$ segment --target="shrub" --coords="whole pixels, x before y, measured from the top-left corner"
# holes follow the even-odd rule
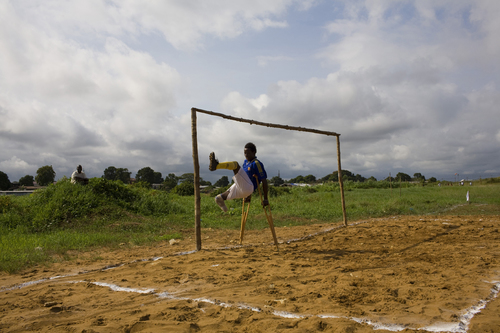
[[[104,196],[100,187],[94,192],[92,185],[86,186],[71,183],[68,179],[64,179],[55,184],[51,184],[45,189],[37,191],[30,196],[28,202],[32,219],[32,227],[36,230],[40,230],[49,229],[60,226],[62,222],[68,223],[73,219],[87,216],[93,209],[99,206],[100,201]]]
[[[273,197],[277,197],[286,194],[290,194],[291,192],[290,188],[286,187],[269,186],[269,196]]]
[[[190,196],[194,195],[194,187],[193,183],[188,182],[184,182],[176,186],[172,189],[172,193],[182,196]]]
[[[185,212],[184,208],[177,204],[172,203],[167,192],[154,190],[150,190],[148,191],[144,191],[133,204],[133,207],[136,212],[143,215],[154,215],[152,216],[164,215],[172,213],[183,213]]]
[[[496,177],[498,178],[489,178],[484,180],[486,184],[495,184],[500,183],[500,177]]]
[[[52,230],[56,228],[69,226],[73,221],[100,216],[105,216],[115,218],[122,216],[128,211],[144,215],[158,215],[174,213],[183,213],[184,209],[170,200],[168,193],[138,186],[131,186],[125,185],[120,181],[112,181],[101,178],[91,178],[88,185],[72,184],[66,177],[55,184],[49,185],[46,189],[38,190],[28,197],[13,198],[9,197],[0,197],[0,226],[10,229],[23,225],[34,231]]]
[[[13,204],[10,196],[9,196],[4,195],[0,196],[0,212],[4,213],[8,211],[9,211]]]

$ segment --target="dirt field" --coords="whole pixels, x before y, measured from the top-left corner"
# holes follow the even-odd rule
[[[426,331],[437,332],[500,332],[500,301],[497,296],[500,285],[499,261],[500,247],[500,216],[423,216],[419,217],[395,217],[352,222],[347,228],[332,224],[276,229],[281,248],[277,252],[269,230],[246,232],[243,247],[239,247],[239,232],[203,231],[203,251],[194,252],[194,239],[186,239],[172,245],[166,242],[161,246],[152,248],[140,247],[121,251],[88,253],[75,260],[29,271],[18,275],[0,274],[0,332],[320,332]]]

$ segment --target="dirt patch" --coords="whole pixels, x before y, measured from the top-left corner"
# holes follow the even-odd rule
[[[281,248],[277,252],[269,230],[246,231],[243,246],[239,246],[239,232],[206,229],[202,231],[203,250],[196,253],[194,239],[186,239],[172,245],[168,241],[159,246],[83,254],[76,260],[12,275],[0,274],[0,332],[141,332],[348,332],[397,331],[500,332],[498,289],[500,285],[499,272],[500,237],[498,216],[426,216],[422,217],[396,217],[358,221],[347,227],[336,224],[328,224],[276,229]]]

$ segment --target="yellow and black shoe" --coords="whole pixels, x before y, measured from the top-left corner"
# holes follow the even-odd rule
[[[209,170],[211,171],[215,171],[217,169],[217,165],[219,164],[218,160],[215,157],[215,153],[213,152],[211,152],[209,156],[209,161],[210,159],[209,166]]]

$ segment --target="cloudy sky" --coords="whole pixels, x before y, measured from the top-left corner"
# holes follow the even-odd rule
[[[80,163],[89,177],[101,177],[106,167],[128,168],[133,177],[139,169],[148,166],[165,175],[193,172],[190,108],[194,107],[265,122],[312,128],[341,133],[342,168],[363,176],[382,179],[400,172],[453,180],[455,173],[469,179],[500,176],[500,19],[500,0],[303,0],[170,0],[160,1],[118,0],[0,0],[0,168],[13,182],[25,175],[35,175],[39,166],[52,165],[58,178],[70,175]],[[198,114],[198,131],[201,177],[212,182],[231,173],[226,171],[208,172],[208,153],[215,151],[220,160],[243,160],[243,147],[248,140],[254,142],[270,177],[280,174],[284,179],[311,174],[319,178],[337,170],[335,137],[261,127]]]

